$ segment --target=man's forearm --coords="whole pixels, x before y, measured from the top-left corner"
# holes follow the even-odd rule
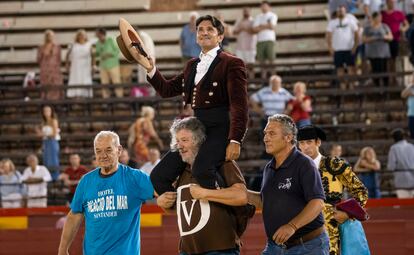
[[[34,184],[41,183],[43,182],[43,178],[31,178],[33,177],[26,179],[28,180],[23,181],[23,183],[30,184]]]
[[[263,206],[260,192],[257,192],[249,190],[247,191],[248,201],[248,202],[252,204],[258,209],[262,209]]]
[[[247,195],[247,191],[246,187],[242,184],[234,184],[234,185],[228,188],[221,189],[217,190],[210,189],[206,189],[206,194],[205,199],[211,201],[228,205],[233,206],[239,206],[246,205],[248,201]]]
[[[324,206],[324,201],[321,199],[311,199],[307,204],[303,210],[295,217],[289,222],[293,224],[298,228],[298,229],[306,225],[316,218],[321,212]]]
[[[83,218],[83,214],[74,214],[70,211],[67,216],[67,218],[63,229],[60,243],[59,248],[59,255],[67,254],[67,253],[72,242],[78,230]]]

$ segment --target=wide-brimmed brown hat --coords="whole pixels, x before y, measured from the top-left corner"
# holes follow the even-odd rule
[[[136,62],[142,66],[147,69],[151,67],[149,60],[150,56],[146,53],[148,52],[145,47],[139,35],[135,30],[130,24],[129,22],[122,18],[120,18],[119,23],[119,27],[120,35],[116,39],[118,45],[122,53],[126,59],[130,62]]]

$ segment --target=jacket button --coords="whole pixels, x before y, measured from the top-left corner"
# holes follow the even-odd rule
[[[209,96],[212,96],[213,94],[213,92],[209,92]]]
[[[217,82],[213,82],[213,86],[218,86],[218,83]]]

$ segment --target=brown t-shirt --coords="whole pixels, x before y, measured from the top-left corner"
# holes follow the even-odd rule
[[[193,199],[189,190],[189,185],[197,182],[192,175],[191,171],[188,167],[181,175],[177,183],[177,216],[180,235],[180,251],[189,254],[195,254],[213,251],[223,250],[236,248],[241,243],[236,233],[236,223],[235,218],[228,205],[218,203]],[[245,181],[237,165],[233,161],[224,163],[220,170],[228,187],[234,184],[239,183],[245,184]]]

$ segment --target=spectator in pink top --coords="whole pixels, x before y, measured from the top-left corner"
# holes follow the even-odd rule
[[[295,98],[290,100],[287,105],[286,110],[286,114],[290,115],[296,124],[298,128],[311,124],[311,120],[310,113],[312,111],[311,102],[311,97],[306,94],[306,84],[302,82],[296,82],[294,85],[294,92]]]
[[[396,64],[395,60],[398,55],[399,49],[399,43],[401,36],[401,32],[405,32],[409,28],[409,24],[403,12],[395,9],[395,0],[386,0],[386,9],[382,11],[382,22],[387,25],[391,31],[393,36],[393,40],[389,44],[390,48],[391,58],[389,66],[390,72],[396,72]]]
[[[250,13],[250,8],[243,8],[243,17],[237,21],[234,27],[233,32],[237,37],[236,51],[235,52],[236,56],[242,59],[246,64],[251,64],[255,62],[256,52],[256,43],[257,39],[255,34],[253,32],[253,24],[254,20]]]

